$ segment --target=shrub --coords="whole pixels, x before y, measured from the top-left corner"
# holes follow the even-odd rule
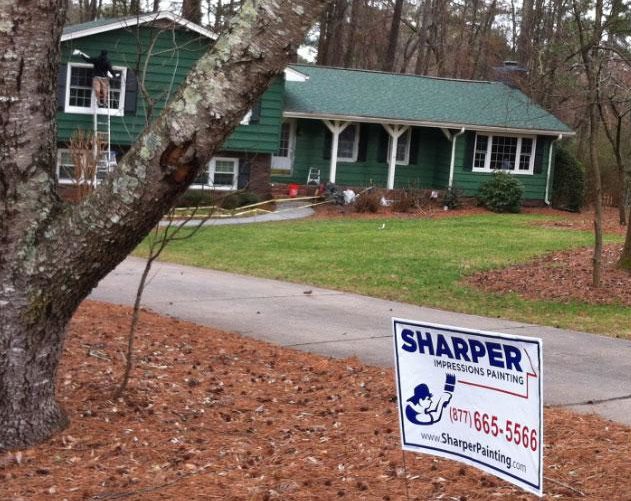
[[[515,213],[520,212],[523,193],[524,189],[522,184],[513,176],[507,172],[495,171],[491,178],[481,185],[478,194],[478,199],[481,205],[495,212],[510,212]]]
[[[221,205],[222,209],[231,210],[248,205],[253,204],[260,202],[260,198],[257,194],[250,192],[236,192],[228,195],[222,200]]]
[[[381,200],[382,194],[375,191],[368,191],[359,195],[358,195],[354,202],[354,207],[357,212],[366,212],[377,213],[381,206]]]
[[[450,187],[444,193],[443,199],[442,203],[443,207],[446,207],[451,210],[461,207],[462,203],[461,199],[463,192],[454,186]]]
[[[202,190],[194,190],[190,189],[183,193],[176,201],[176,207],[198,207],[215,205],[214,194],[212,191]]]
[[[411,190],[407,189],[400,192],[396,195],[394,202],[393,200],[392,209],[396,212],[401,212],[405,213],[417,207],[418,203],[418,195],[416,190]]]
[[[556,149],[551,203],[553,207],[574,212],[579,212],[583,204],[585,189],[585,175],[584,170],[580,162],[566,148],[560,147]]]

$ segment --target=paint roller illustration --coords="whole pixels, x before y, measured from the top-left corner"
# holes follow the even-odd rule
[[[449,393],[453,393],[455,389],[456,380],[455,375],[451,374],[446,374],[445,384],[444,387],[444,391]]]

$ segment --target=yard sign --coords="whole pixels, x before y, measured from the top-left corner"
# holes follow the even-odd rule
[[[393,327],[397,386],[402,446],[404,450],[427,453],[463,462],[495,475],[539,496],[543,496],[542,483],[543,472],[542,449],[543,430],[542,381],[542,343],[538,339],[411,321],[393,318]]]

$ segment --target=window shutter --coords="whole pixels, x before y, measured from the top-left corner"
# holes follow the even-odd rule
[[[125,115],[135,115],[137,109],[138,81],[135,72],[131,68],[127,68],[126,76],[125,89],[124,112]]]
[[[252,113],[250,117],[249,124],[251,125],[260,123],[261,113],[261,102],[259,99],[254,105],[252,108]]]
[[[246,160],[244,161],[239,161],[238,174],[237,185],[237,189],[242,190],[246,189],[249,184],[250,180],[250,162]]]
[[[380,163],[388,163],[387,155],[389,140],[389,135],[382,125],[379,136],[379,142],[377,156],[377,161]]]
[[[63,111],[65,107],[66,82],[67,76],[67,64],[60,64],[58,68],[57,91],[57,111]]]
[[[476,132],[466,132],[466,150],[465,152],[463,170],[466,171],[472,171],[473,167]]]
[[[416,127],[412,127],[410,134],[410,152],[409,163],[413,165],[418,165],[420,140],[420,129]]]
[[[534,162],[534,173],[539,174],[543,173],[544,155],[544,151],[545,147],[548,142],[548,138],[545,136],[537,136],[536,141],[536,148]]]
[[[330,160],[331,158],[332,138],[332,134],[328,128],[323,124],[324,130],[324,140],[323,153],[322,157],[326,160]]]
[[[359,162],[365,162],[367,159],[368,135],[369,125],[365,123],[361,123],[359,129],[358,159],[356,160]],[[354,125],[349,125],[350,128]]]

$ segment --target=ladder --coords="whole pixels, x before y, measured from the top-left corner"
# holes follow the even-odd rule
[[[104,180],[116,163],[115,156],[112,161],[111,142],[111,118],[109,105],[110,103],[110,89],[108,84],[107,101],[107,106],[99,109],[98,100],[93,90],[93,98],[93,155],[96,162],[95,183]],[[107,113],[99,113],[100,109]]]
[[[320,183],[320,169],[315,168],[311,167],[309,170],[307,178],[307,185],[319,185]]]

